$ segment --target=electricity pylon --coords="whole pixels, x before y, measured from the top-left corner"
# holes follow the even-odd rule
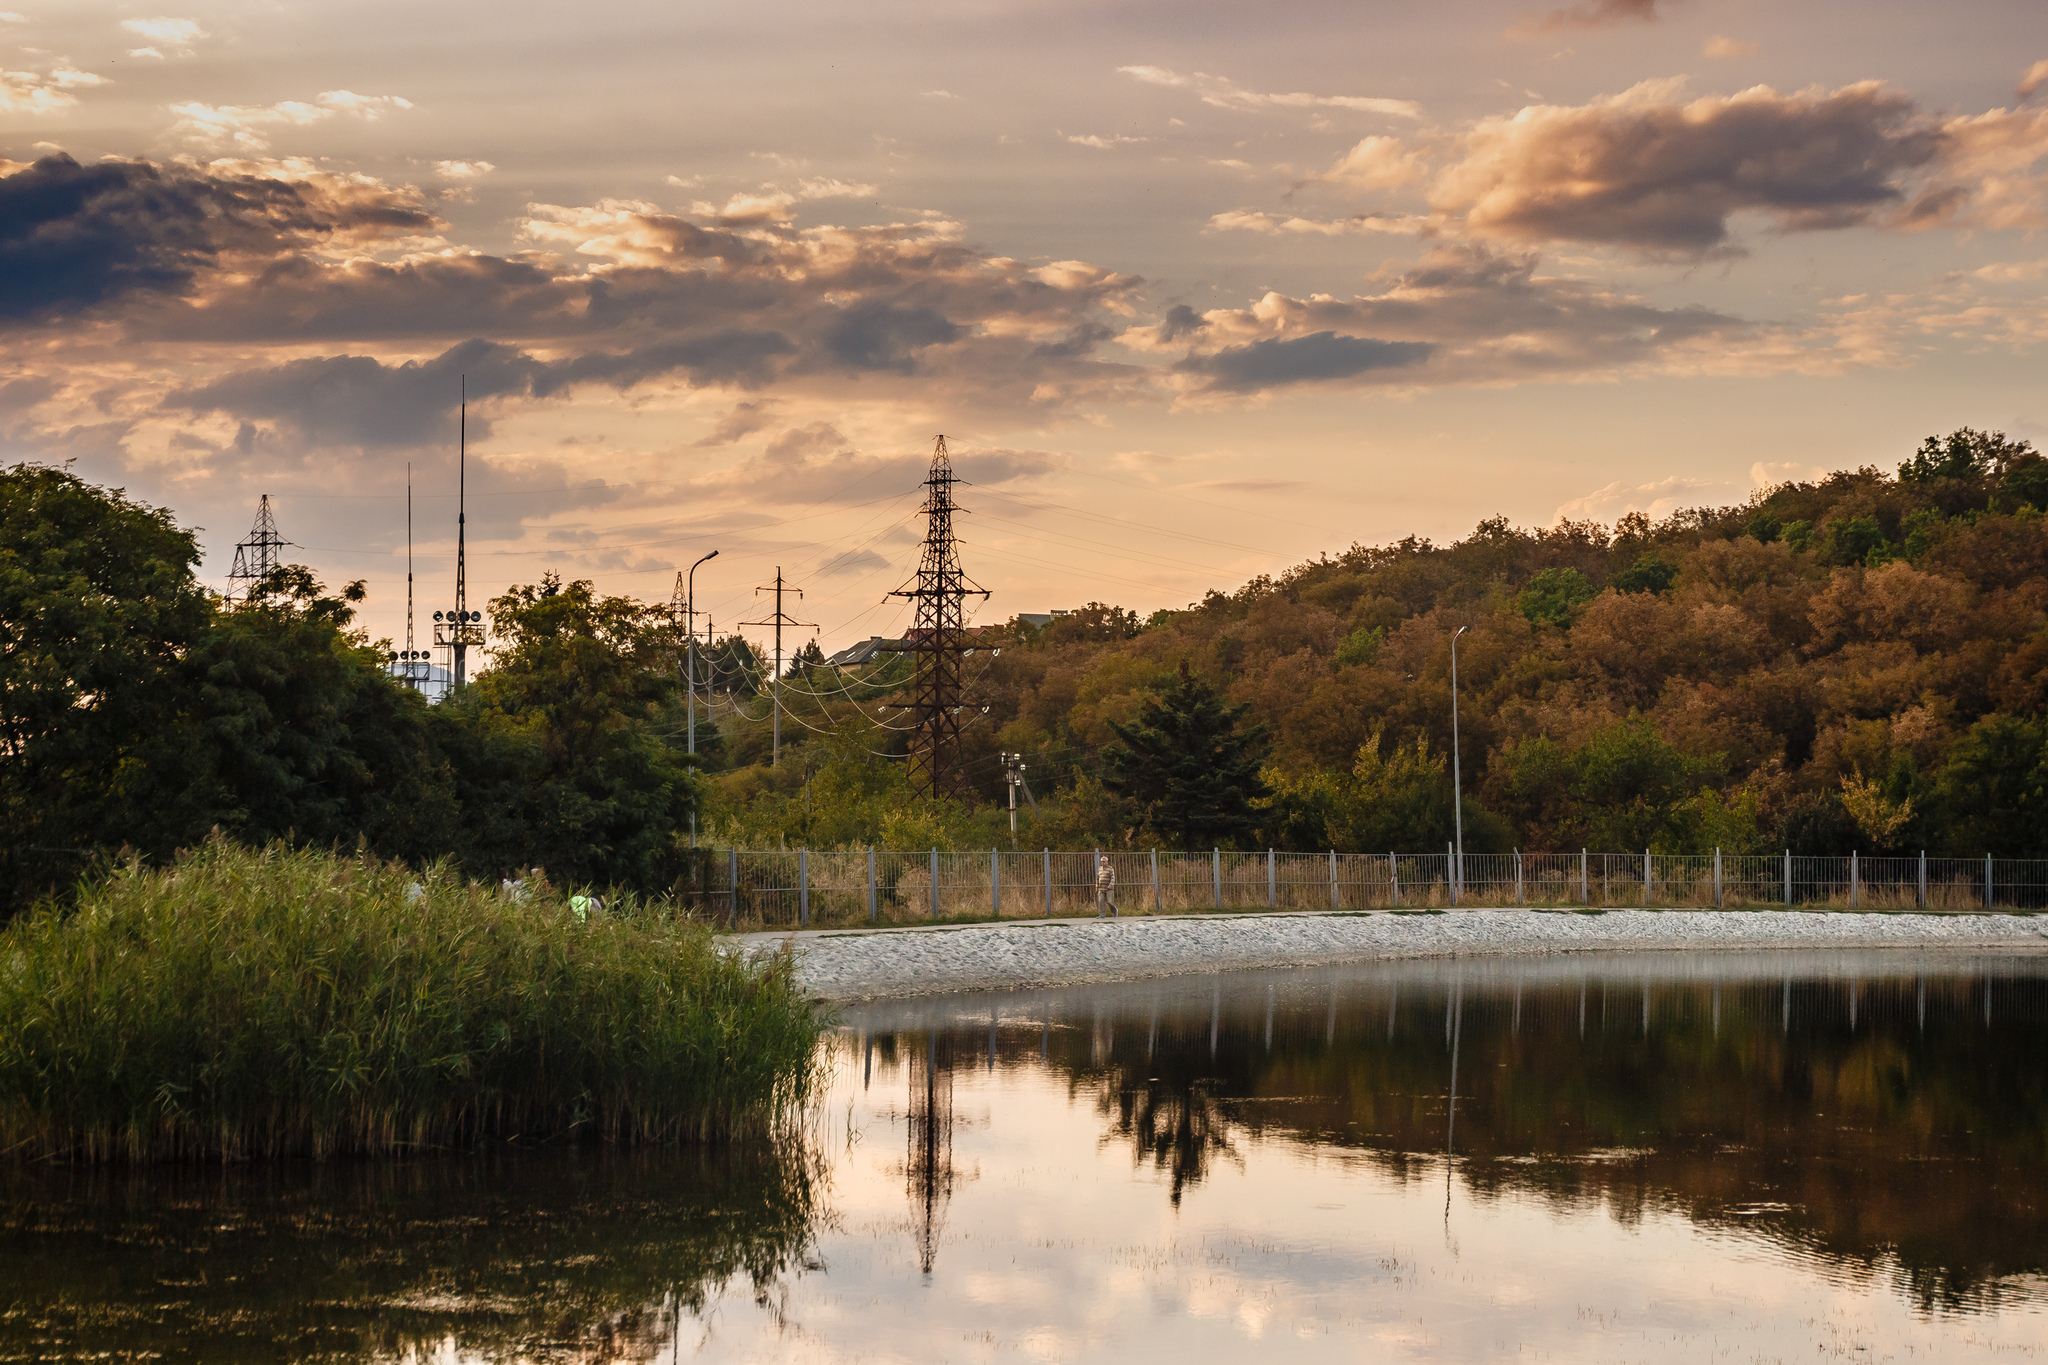
[[[927,516],[927,532],[919,566],[911,586],[890,593],[915,602],[914,623],[908,639],[915,663],[910,756],[912,789],[930,798],[950,793],[957,780],[957,752],[962,720],[962,658],[967,649],[964,596],[990,596],[963,573],[959,564],[952,517],[963,510],[955,505],[953,489],[960,481],[953,471],[943,434],[936,438],[922,512]]]

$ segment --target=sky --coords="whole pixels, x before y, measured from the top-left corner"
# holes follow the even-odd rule
[[[220,587],[264,493],[297,562],[369,587],[362,623],[395,641],[404,633],[408,478],[420,642],[452,592],[459,408],[466,384],[470,603],[551,572],[659,601],[698,557],[697,600],[719,632],[761,617],[777,569],[806,594],[785,607],[828,647],[902,631],[932,438],[943,432],[961,477],[963,566],[990,594],[977,621],[1104,600],[1150,613],[1358,543],[1458,538],[1493,514],[1530,526],[1741,501],[1768,483],[1904,458],[1925,436],[1965,425],[2048,438],[2038,379],[2048,320],[2048,16],[2024,1],[1767,5],[1750,0],[1581,0],[1573,5],[1059,0],[602,6],[211,3],[164,9],[70,1],[0,17],[0,460],[61,463],[201,527],[206,581]]]

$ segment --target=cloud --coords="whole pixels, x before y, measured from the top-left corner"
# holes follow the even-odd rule
[[[184,18],[160,17],[156,18],[123,20],[120,27],[140,38],[153,42],[180,48],[188,47],[207,35],[196,21]]]
[[[1249,231],[1267,234],[1334,235],[1372,234],[1416,235],[1427,230],[1431,222],[1426,216],[1394,213],[1363,213],[1336,220],[1311,219],[1298,216],[1280,217],[1257,210],[1232,210],[1212,215],[1207,226],[1210,231]]]
[[[924,447],[893,453],[863,452],[831,423],[820,421],[781,431],[758,456],[691,481],[684,491],[703,501],[775,506],[808,505],[852,506],[880,496],[914,489],[928,475],[930,454]],[[982,447],[958,440],[951,442],[954,472],[971,485],[1002,486],[1040,479],[1065,467],[1063,459],[1048,452]]]
[[[1830,471],[1826,467],[1798,461],[1776,462],[1757,461],[1752,463],[1749,471],[1752,482],[1759,488],[1767,489],[1785,483],[1814,481],[1826,478]]]
[[[698,448],[714,448],[729,445],[772,424],[775,406],[773,399],[738,403],[710,433],[692,444]]]
[[[1213,480],[1194,483],[1187,486],[1198,491],[1240,495],[1257,495],[1287,492],[1312,487],[1308,482],[1293,480],[1262,479],[1242,479],[1238,480]]]
[[[1395,137],[1371,136],[1354,145],[1322,178],[1354,190],[1391,190],[1425,179],[1428,174],[1428,159],[1422,151],[1408,146]]]
[[[1375,292],[1344,300],[1320,294],[1303,300],[1273,291],[1247,308],[1196,311],[1179,305],[1159,324],[1130,328],[1120,339],[1133,350],[1183,355],[1170,372],[1184,402],[1246,397],[1304,384],[1411,388],[1605,378],[1637,373],[1774,373],[1838,369],[1854,361],[1832,334],[1798,335],[1699,308],[1666,309],[1583,282],[1539,275],[1535,256],[1504,255],[1474,244],[1451,244],[1434,248],[1419,263],[1383,275]]]
[[[823,577],[833,577],[878,570],[889,567],[892,561],[871,549],[862,548],[843,552],[827,560],[818,567],[816,573]]]
[[[0,70],[0,114],[45,115],[76,105],[79,100],[71,91],[109,83],[104,77],[76,69],[67,59],[61,59],[48,71],[38,72]]]
[[[1258,112],[1275,108],[1332,108],[1415,120],[1421,116],[1421,106],[1413,101],[1381,97],[1316,95],[1302,92],[1284,93],[1265,93],[1250,91],[1223,77],[1201,72],[1183,74],[1160,67],[1137,65],[1116,68],[1120,72],[1148,84],[1194,91],[1203,102],[1213,106],[1243,112]]]
[[[1687,507],[1728,500],[1734,491],[1730,485],[1712,480],[1674,476],[1657,481],[1633,485],[1617,481],[1559,505],[1552,523],[1589,521],[1611,524],[1628,513],[1639,512],[1655,520]]]
[[[59,152],[0,179],[0,321],[69,316],[137,293],[176,294],[230,257],[271,256],[339,240],[356,241],[433,231],[439,223],[419,207],[416,196],[344,177],[312,174],[292,179],[230,167],[216,174],[137,162],[103,161],[88,167]]]
[[[1067,142],[1100,150],[1112,150],[1118,146],[1145,143],[1156,141],[1151,137],[1118,135],[1064,135]]]
[[[1659,0],[1581,0],[1581,3],[1530,16],[1508,31],[1511,37],[1529,38],[1561,30],[1589,30],[1634,23],[1654,23],[1661,17],[1658,12]]]
[[[957,100],[963,97],[943,89],[934,89],[923,92],[923,97],[937,99]]]
[[[734,192],[722,206],[703,201],[692,204],[692,213],[726,227],[786,224],[791,221],[793,207],[800,201],[852,197],[867,197],[879,193],[876,186],[828,177],[801,180],[793,191],[771,183],[764,184],[756,191]],[[670,182],[680,186],[685,183],[670,176]]]
[[[2016,89],[2016,97],[2022,100],[2028,99],[2043,88],[2048,88],[2048,59],[2043,59],[2032,64],[2024,74]]]
[[[1717,34],[1703,45],[1702,55],[1710,59],[1726,59],[1756,55],[1759,45],[1753,41],[1741,41]]]
[[[372,120],[389,111],[412,108],[411,102],[398,96],[364,96],[348,90],[324,91],[313,103],[288,101],[266,106],[219,106],[196,102],[171,105],[170,111],[179,117],[169,132],[203,146],[232,145],[241,150],[253,152],[265,150],[270,145],[265,130],[280,127],[306,127],[341,114]]]
[[[1651,81],[1581,106],[1530,105],[1513,115],[1482,119],[1452,138],[1449,160],[1427,189],[1429,203],[1453,229],[1475,237],[1518,243],[1569,241],[1615,244],[1652,256],[1696,258],[1733,252],[1729,220],[1743,212],[1762,213],[1780,232],[1876,226],[1913,230],[1945,224],[2028,227],[2044,221],[2036,163],[2048,150],[2048,112],[1994,110],[1984,115],[1938,120],[1878,82],[1784,95],[1762,85],[1734,95],[1683,99],[1679,81]]]
[[[439,160],[434,163],[434,170],[438,175],[453,179],[474,179],[487,175],[496,169],[493,163],[483,160]]]

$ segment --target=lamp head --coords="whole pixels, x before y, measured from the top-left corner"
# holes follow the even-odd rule
[[[1467,632],[1471,628],[1468,626],[1460,626],[1454,634],[1454,638]]]

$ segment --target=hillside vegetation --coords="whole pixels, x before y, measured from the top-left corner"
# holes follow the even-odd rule
[[[1928,441],[1893,473],[1870,467],[1763,491],[1745,505],[1529,530],[1493,517],[1448,547],[1412,537],[1385,547],[1358,546],[1149,619],[1098,603],[1037,631],[1014,625],[976,681],[973,703],[990,707],[963,756],[981,799],[1000,793],[999,750],[1023,751],[1046,817],[1021,835],[1027,843],[1176,843],[1145,804],[1104,784],[1105,757],[1123,748],[1116,732],[1187,663],[1268,736],[1263,825],[1244,843],[1287,848],[1440,848],[1450,831],[1450,639],[1457,628],[1468,848],[1863,851],[2026,854],[2043,849],[2048,786],[2048,463],[2025,443],[1966,429]],[[750,769],[722,779],[727,827],[752,839],[862,840],[910,820],[893,780],[848,743],[786,747],[781,775]],[[994,811],[930,816],[919,836],[995,841]],[[859,719],[814,670],[811,718]]]

